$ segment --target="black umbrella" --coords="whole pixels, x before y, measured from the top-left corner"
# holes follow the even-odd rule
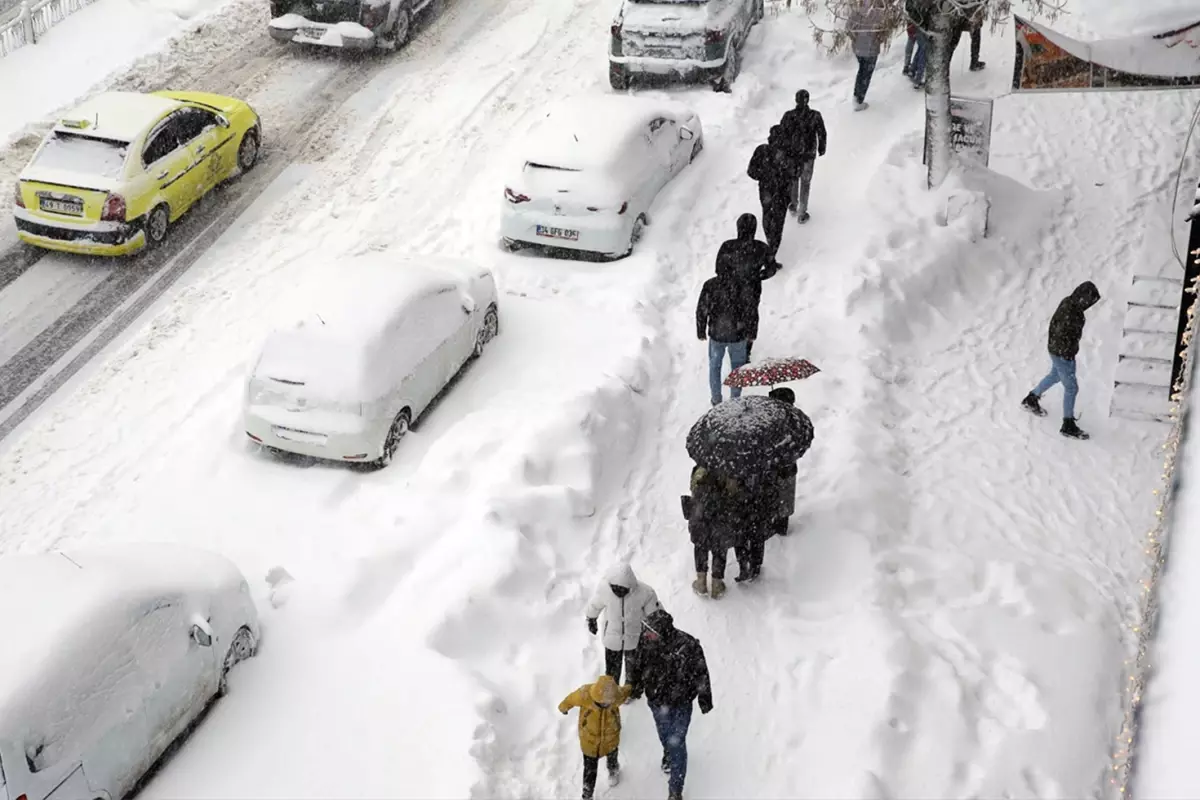
[[[794,406],[765,396],[753,395],[731,399],[715,406],[695,423],[687,436],[686,445],[689,456],[701,466],[739,479],[774,471],[795,463],[807,452],[813,440],[814,432],[812,423],[806,414]]]

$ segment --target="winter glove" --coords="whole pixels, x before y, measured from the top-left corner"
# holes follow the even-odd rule
[[[702,714],[707,714],[714,708],[711,699],[702,697],[699,700],[699,707]]]
[[[569,710],[562,710],[561,713],[565,716],[569,714]]]
[[[598,633],[598,627],[597,620],[593,618],[587,618],[587,626],[590,634],[594,635]]]
[[[820,156],[824,156],[825,154],[825,149],[821,149],[818,151],[818,155]]]

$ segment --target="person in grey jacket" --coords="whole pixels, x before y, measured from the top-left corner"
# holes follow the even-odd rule
[[[850,15],[847,21],[847,31],[851,36],[853,52],[857,59],[858,67],[854,88],[854,110],[861,111],[868,107],[865,99],[881,49],[885,34],[883,30],[884,10],[879,4],[879,0],[860,0],[860,4]]]

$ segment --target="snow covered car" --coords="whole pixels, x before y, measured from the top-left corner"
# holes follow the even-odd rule
[[[522,146],[521,166],[505,184],[501,227],[502,241],[508,250],[531,244],[599,254],[611,258],[628,256],[648,219],[648,211],[662,188],[703,150],[702,126],[696,113],[679,103],[625,95],[605,95],[563,102],[551,108]]]
[[[764,18],[764,0],[623,0],[612,24],[609,60],[610,85],[617,90],[627,90],[632,76],[640,73],[667,75],[690,79],[707,78],[717,89],[727,90],[740,72],[741,52],[752,27]]]
[[[88,100],[55,125],[20,174],[16,185],[14,215],[20,240],[36,247],[88,255],[125,256],[164,241],[169,227],[205,195],[227,179],[253,168],[258,160],[262,132],[257,114],[243,101],[208,93],[171,91],[154,93],[106,92]]]
[[[271,449],[324,459],[387,466],[409,427],[473,356],[479,356],[499,331],[497,290],[491,270],[468,262],[429,256],[403,258],[385,253],[367,253],[336,264],[336,283],[323,293],[310,314],[291,327],[273,331],[264,344],[246,385],[244,425],[250,439]]]
[[[407,43],[411,35],[414,16],[432,4],[433,0],[271,0],[269,30],[271,36],[278,41],[359,50],[385,49],[392,50]]]
[[[227,686],[227,674],[237,663],[254,655],[259,637],[259,619],[245,579],[233,563],[211,552],[169,544],[130,544],[61,553],[0,557],[0,636],[4,643],[0,669],[0,800],[118,800],[130,793],[168,747]]]

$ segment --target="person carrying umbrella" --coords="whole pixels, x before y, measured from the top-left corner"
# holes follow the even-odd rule
[[[748,359],[748,342],[757,337],[758,321],[758,306],[761,294],[761,285],[753,288],[730,268],[731,261],[727,258],[724,262],[718,259],[716,276],[705,281],[701,290],[696,309],[696,325],[698,338],[709,343],[709,378],[711,402],[714,406],[722,402],[721,376],[725,355],[728,351],[732,371],[745,364]],[[733,398],[740,397],[741,388],[733,388],[730,393]]]
[[[691,588],[699,595],[707,594],[715,600],[723,596],[727,588],[724,581],[728,550],[739,548],[743,522],[740,515],[742,486],[734,479],[698,465],[693,468],[690,485],[690,503],[685,503],[686,515],[693,551],[696,576]],[[711,581],[709,587],[709,567],[711,558]]]
[[[794,462],[781,467],[778,473],[778,503],[774,517],[770,525],[770,535],[788,536],[789,518],[795,513],[795,504],[798,469]],[[784,387],[772,389],[768,394],[769,398],[794,406],[796,401],[795,394],[791,389]]]

